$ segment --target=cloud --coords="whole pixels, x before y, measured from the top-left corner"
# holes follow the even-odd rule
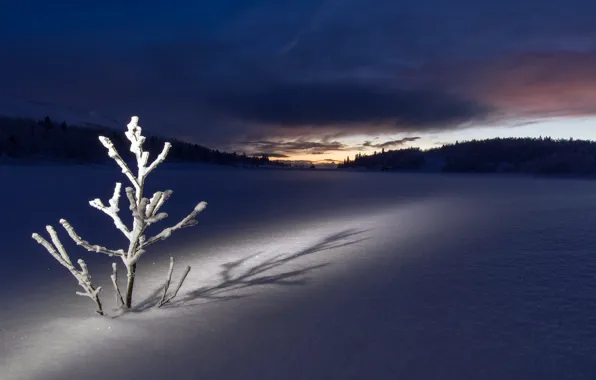
[[[593,96],[596,91],[596,45],[594,51],[521,51],[511,52],[488,58],[437,63],[411,72],[411,76],[417,78],[421,84],[451,89],[456,92],[475,99],[484,104],[488,104],[501,113],[504,119],[539,119],[554,116],[577,116],[596,115],[596,100]]]
[[[435,146],[440,147],[440,146],[452,144],[452,142],[442,141],[444,142],[435,142],[431,145]]]
[[[415,141],[420,139],[422,137],[406,137],[401,139],[384,142],[385,143],[374,144],[370,141],[365,141],[362,145],[363,147],[384,148],[389,148],[401,146],[405,145],[406,143]]]
[[[351,83],[279,83],[235,91],[226,90],[209,96],[208,104],[221,113],[235,119],[287,128],[306,126],[325,127],[339,124],[345,129],[367,129],[363,125],[368,124],[371,130],[374,124],[385,125],[382,129],[392,129],[396,131],[418,130],[448,129],[473,120],[485,118],[489,112],[488,108],[475,102],[459,99],[455,96],[432,90],[409,90]]]
[[[11,14],[0,26],[0,48],[4,54],[0,64],[0,100],[50,101],[66,112],[101,115],[103,120],[117,120],[122,127],[134,113],[148,130],[173,137],[186,136],[204,145],[225,146],[245,141],[289,141],[300,136],[316,142],[326,136],[342,137],[404,132],[419,135],[481,125],[505,126],[497,121],[524,117],[539,118],[555,115],[596,115],[596,66],[596,25],[593,21],[596,3],[590,0],[548,1],[451,2],[401,3],[379,0],[322,0],[294,2],[230,0],[184,4],[177,0],[162,6],[140,8],[110,0],[91,5],[82,2],[50,7],[41,0],[0,4],[0,14]],[[304,147],[272,143],[267,150],[248,144],[245,149],[282,154],[318,153],[349,148],[324,145],[319,147]],[[51,113],[51,106],[44,106],[44,112]],[[33,7],[44,12],[31,13]]]
[[[596,114],[596,100],[593,95],[596,91],[596,52],[558,52],[523,53],[507,56],[495,61],[484,70],[477,69],[477,77],[483,77],[484,91],[479,91],[479,95],[499,107],[513,113],[528,117],[546,117],[559,114],[574,116],[592,115]]]
[[[264,152],[269,155],[274,154],[278,155],[305,154],[323,154],[332,151],[339,151],[344,150],[348,147],[346,145],[337,141],[324,142],[320,141],[303,141],[299,140],[289,141],[276,141],[261,140],[257,141],[248,141],[244,142],[245,145],[250,147],[254,150]]]
[[[335,141],[327,142],[305,141],[298,140],[290,141],[279,141],[259,140],[257,141],[246,141],[242,144],[251,148],[252,150],[262,152],[269,155],[275,154],[279,156],[281,155],[302,154],[323,154],[332,151],[339,151],[348,149],[345,144]]]
[[[521,127],[530,125],[534,125],[539,123],[539,120],[529,120],[531,121],[527,121],[517,122],[512,125],[514,127]]]
[[[251,156],[263,156],[265,155],[271,158],[285,158],[289,157],[288,155],[279,153],[251,153]]]

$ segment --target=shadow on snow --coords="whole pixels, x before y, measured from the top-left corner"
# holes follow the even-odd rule
[[[343,247],[358,243],[369,239],[365,237],[344,241],[367,232],[367,230],[347,229],[346,230],[333,234],[312,245],[293,254],[282,254],[276,255],[252,266],[245,268],[248,260],[258,256],[259,253],[247,256],[241,259],[222,264],[219,274],[219,282],[212,286],[205,286],[194,289],[165,305],[161,308],[168,308],[192,306],[189,302],[201,299],[210,302],[236,299],[248,296],[233,294],[233,292],[256,286],[267,285],[292,286],[308,284],[306,274],[330,264],[328,262],[275,274],[270,272],[303,257],[324,251]],[[132,312],[141,312],[155,306],[158,302],[163,292],[163,285],[154,290],[151,294],[132,308]]]

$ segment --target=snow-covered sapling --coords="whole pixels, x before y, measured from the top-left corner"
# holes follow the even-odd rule
[[[207,202],[201,202],[196,205],[192,212],[174,226],[166,228],[153,237],[147,238],[145,232],[149,226],[169,216],[165,212],[157,213],[173,192],[170,190],[155,192],[150,199],[143,197],[144,184],[147,177],[158,165],[164,161],[171,147],[170,143],[166,142],[162,151],[154,161],[148,165],[149,157],[149,152],[143,150],[143,144],[146,138],[141,134],[142,130],[138,123],[138,117],[133,116],[125,134],[130,143],[130,151],[135,154],[138,171],[136,176],[119,154],[109,138],[100,136],[99,140],[106,147],[109,157],[115,161],[132,184],[132,187],[126,187],[125,192],[129,202],[133,220],[130,230],[118,216],[121,190],[121,183],[116,183],[113,195],[109,202],[109,206],[105,206],[100,199],[90,200],[90,205],[105,213],[113,219],[116,227],[127,239],[129,243],[127,248],[115,250],[97,245],[93,245],[81,238],[66,220],[61,218],[60,222],[74,242],[88,250],[114,256],[120,257],[123,262],[127,272],[127,284],[125,297],[123,297],[118,286],[117,275],[117,263],[112,263],[113,273],[110,277],[115,288],[117,302],[123,304],[126,308],[131,308],[136,269],[136,264],[145,252],[147,247],[156,242],[168,238],[175,230],[196,225],[196,215],[206,207]],[[43,244],[43,239],[34,233],[34,238],[43,245],[57,260],[63,263],[61,256],[53,253],[57,252],[49,243]],[[177,289],[179,289],[191,268],[187,267]],[[163,297],[158,306],[162,306],[174,297]],[[171,261],[166,290],[171,280],[173,261]],[[90,292],[99,290],[91,287]],[[59,248],[58,252],[63,253],[63,248]]]

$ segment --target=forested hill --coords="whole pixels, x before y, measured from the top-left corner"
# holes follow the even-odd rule
[[[92,125],[82,127],[68,124],[64,122],[55,122],[47,117],[43,120],[7,117],[0,117],[0,162],[52,162],[75,163],[102,163],[110,161],[105,149],[98,139],[100,135],[110,138],[118,150],[126,158],[129,147],[129,143],[124,134],[125,130],[121,131],[100,126]],[[147,131],[143,131],[147,138],[145,145],[146,149],[156,155],[162,150],[164,142],[168,141],[173,144],[168,157],[168,162],[193,162],[248,166],[275,165],[284,166],[282,162],[270,161],[267,156],[251,157],[244,154],[228,153],[173,139],[151,136]]]
[[[378,170],[435,171],[448,172],[467,172],[488,173],[492,172],[509,173],[567,174],[591,175],[596,174],[596,142],[586,140],[538,138],[496,138],[483,140],[475,140],[450,144],[424,151],[417,148],[412,148],[382,152],[370,155],[356,155],[355,159],[347,159],[337,168],[364,168]]]

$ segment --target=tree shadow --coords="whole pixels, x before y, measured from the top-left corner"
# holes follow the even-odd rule
[[[343,247],[358,243],[369,239],[364,237],[344,242],[341,241],[363,234],[369,230],[346,229],[346,230],[330,235],[316,243],[304,249],[292,254],[279,254],[251,266],[246,263],[251,259],[257,257],[260,253],[253,254],[221,265],[221,269],[218,275],[219,280],[215,285],[200,287],[190,291],[181,297],[162,307],[167,308],[186,306],[192,301],[201,299],[207,302],[224,301],[243,298],[248,295],[230,294],[247,288],[264,285],[295,286],[308,284],[306,274],[326,266],[330,263],[319,264],[275,274],[270,274],[270,272],[303,257],[324,251]],[[135,312],[140,312],[151,308],[158,302],[164,286],[160,286],[131,310]]]

